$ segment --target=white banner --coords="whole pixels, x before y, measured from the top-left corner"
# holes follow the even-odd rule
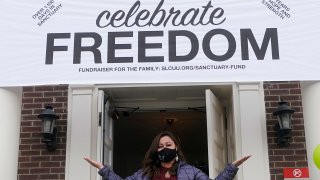
[[[320,30],[320,1],[316,0],[307,1],[293,0],[186,0],[182,1],[174,0],[71,0],[1,0],[0,10],[1,14],[0,67],[0,86],[55,84],[91,84],[114,83],[147,83],[257,81],[308,80],[320,80]]]

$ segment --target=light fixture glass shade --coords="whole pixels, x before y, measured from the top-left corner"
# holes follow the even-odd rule
[[[42,128],[42,132],[44,133],[48,133],[52,134],[53,133],[53,129],[55,122],[53,118],[51,117],[43,117],[42,122],[42,126],[43,124]]]
[[[276,111],[272,113],[274,114],[273,115],[278,117],[278,121],[280,130],[287,130],[292,129],[291,126],[291,121],[292,115],[295,111],[290,107],[288,105],[286,101],[285,103],[282,99],[281,102],[278,102],[279,105]]]
[[[278,115],[278,119],[280,127],[280,129],[291,129],[291,112],[285,112],[287,111],[283,112]]]

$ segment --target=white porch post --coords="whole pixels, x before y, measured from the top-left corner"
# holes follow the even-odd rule
[[[237,158],[247,155],[253,155],[250,159],[241,166],[238,175],[238,179],[241,180],[270,180],[269,162],[268,155],[267,137],[266,124],[266,119],[264,98],[263,83],[257,82],[250,83],[238,83],[238,87],[234,88],[235,101],[234,103],[235,115],[236,131],[236,138]]]
[[[68,125],[66,161],[66,180],[91,179],[95,179],[97,174],[97,170],[89,165],[82,157],[91,157],[95,159],[96,153],[96,149],[97,127],[98,119],[96,111],[97,107],[97,96],[95,96],[95,91],[94,86],[78,86],[70,85],[68,93]]]
[[[302,96],[303,111],[305,128],[305,132],[307,152],[308,165],[309,171],[310,179],[320,179],[320,171],[316,166],[313,161],[313,154],[314,150],[320,143],[320,130],[319,132],[320,124],[320,92],[320,82],[318,81],[313,81],[311,82],[301,82]]]
[[[17,179],[18,158],[20,129],[21,115],[22,91],[22,87],[11,87],[7,88],[0,88],[0,112],[1,116],[0,125],[0,140],[1,144],[0,157],[0,167],[1,171],[0,175],[0,179],[6,180],[13,179]]]

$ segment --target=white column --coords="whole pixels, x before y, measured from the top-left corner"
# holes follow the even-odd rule
[[[309,169],[310,179],[320,179],[320,171],[316,166],[313,161],[313,152],[316,147],[316,146],[320,144],[320,110],[319,112],[320,104],[320,82],[301,82],[302,96],[303,114],[304,118],[305,130],[306,143],[308,159],[308,165]]]
[[[264,98],[263,84],[258,82],[254,82],[250,83],[239,83],[237,87],[235,88],[233,93],[235,97],[234,99],[235,119],[236,126],[235,130],[236,136],[236,140],[237,158],[247,155],[252,155],[252,157],[240,167],[238,174],[238,180],[269,180],[270,178],[269,164],[268,153],[266,123],[266,118]]]
[[[97,115],[97,97],[96,92],[93,86],[78,86],[70,85],[68,92],[68,131],[67,138],[66,161],[66,178],[64,178],[68,180],[89,179],[95,179],[97,175],[97,170],[89,165],[82,157],[91,157],[96,160],[96,145],[98,116]]]
[[[13,179],[17,179],[18,156],[19,146],[20,123],[21,119],[21,114],[22,92],[22,87],[11,87],[9,88],[0,88],[0,116],[1,114],[0,123],[0,140],[1,144],[0,155],[0,167],[1,171],[0,175],[0,179],[6,180]]]

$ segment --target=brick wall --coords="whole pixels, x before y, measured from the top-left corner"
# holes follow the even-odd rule
[[[271,178],[271,180],[283,180],[283,168],[288,167],[307,167],[307,155],[306,151],[305,138],[303,117],[302,108],[301,93],[300,82],[264,82],[265,102],[266,109],[267,127],[268,139],[269,155]],[[277,109],[278,103],[282,98],[286,102],[296,111],[293,115],[292,126],[293,126],[291,143],[289,147],[278,147],[276,140],[276,131],[274,130],[274,126],[277,122],[277,118],[271,114]]]
[[[18,175],[17,179],[22,180],[40,180],[38,179],[64,180],[65,172],[66,141],[67,123],[67,95],[68,85],[59,85],[57,86],[31,86],[23,88],[22,111],[19,152],[18,169]],[[54,108],[55,113],[61,118],[55,122],[58,131],[57,138],[57,148],[54,152],[47,151],[45,144],[41,142],[43,137],[41,131],[41,120],[36,117],[43,111],[46,104],[51,104]]]

